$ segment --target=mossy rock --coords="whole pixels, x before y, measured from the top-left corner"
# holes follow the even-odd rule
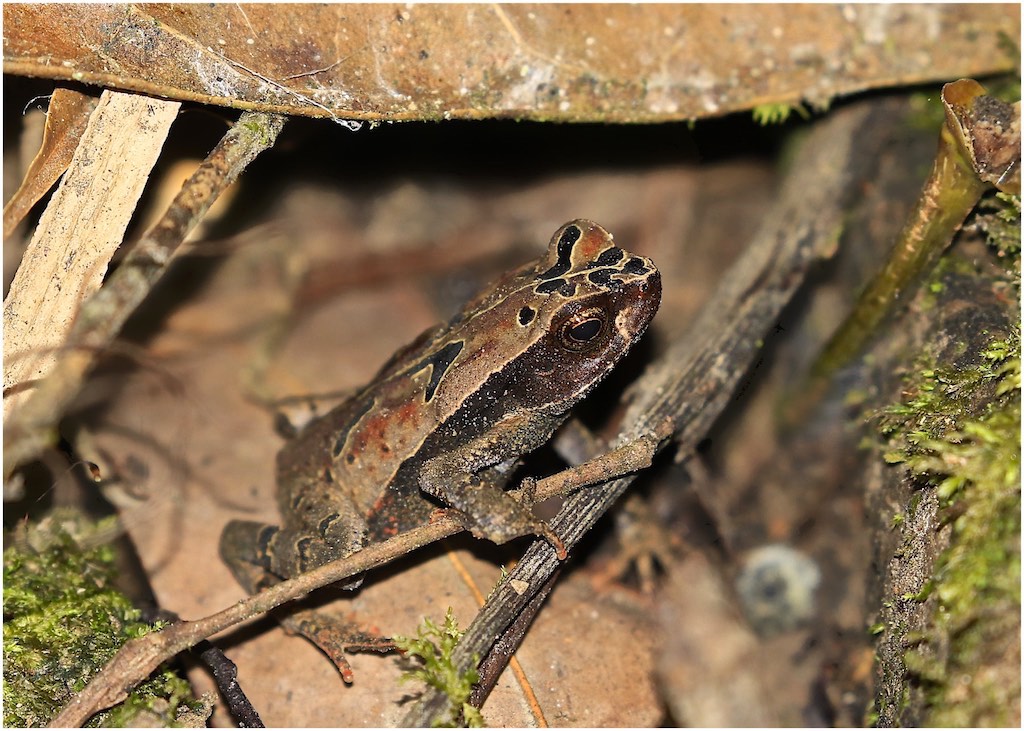
[[[82,689],[126,641],[146,634],[155,627],[140,620],[140,613],[125,596],[113,589],[115,553],[108,539],[117,532],[114,519],[91,523],[73,510],[56,510],[37,524],[24,524],[5,540],[4,561],[4,726],[45,726],[76,693]],[[145,683],[139,686],[124,703],[92,718],[89,726],[159,726],[180,725],[188,719],[208,716],[208,707],[194,700],[188,682],[166,668],[161,668]]]

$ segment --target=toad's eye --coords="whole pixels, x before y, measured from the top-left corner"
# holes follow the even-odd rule
[[[584,343],[590,342],[600,334],[603,324],[601,320],[597,318],[592,318],[569,328],[566,332],[567,337],[575,342]]]
[[[559,330],[559,339],[563,347],[575,351],[585,351],[599,342],[606,329],[607,321],[606,314],[599,310],[593,310],[580,313],[566,320]]]

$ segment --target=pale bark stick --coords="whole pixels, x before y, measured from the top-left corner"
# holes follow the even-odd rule
[[[67,337],[60,346],[60,357],[52,371],[5,423],[4,468],[6,477],[20,464],[34,457],[52,441],[56,426],[68,405],[78,392],[99,354],[109,347],[125,322],[163,273],[174,252],[221,194],[259,153],[272,146],[284,123],[284,117],[247,111],[234,125],[186,183],[165,214],[143,237],[101,289],[82,306]]]
[[[5,299],[3,316],[4,356],[4,421],[26,399],[27,388],[8,394],[6,390],[48,376],[58,360],[61,347],[83,302],[100,288],[110,260],[120,244],[181,103],[105,90],[87,125],[65,175],[42,216]]]

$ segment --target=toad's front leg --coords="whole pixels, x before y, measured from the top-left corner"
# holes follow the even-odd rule
[[[549,541],[562,559],[566,555],[562,542],[546,523],[535,516],[530,507],[521,503],[504,491],[502,482],[485,479],[495,471],[486,469],[505,461],[505,455],[520,455],[533,449],[545,440],[549,432],[548,428],[539,428],[535,418],[509,417],[489,434],[453,448],[425,461],[419,473],[420,489],[464,514],[466,527],[476,536],[500,544],[524,535],[538,535]]]

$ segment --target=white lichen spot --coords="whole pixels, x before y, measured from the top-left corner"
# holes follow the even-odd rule
[[[533,65],[522,65],[519,70],[521,82],[509,85],[502,98],[501,107],[508,109],[515,109],[534,108],[538,102],[538,98],[551,99],[547,94],[556,75],[553,68],[550,64],[542,63]]]
[[[654,114],[661,114],[670,115],[679,112],[679,105],[677,97],[679,91],[676,87],[673,74],[663,71],[651,75],[647,82],[647,93],[645,97],[645,103],[649,111]]]
[[[567,100],[560,101],[558,108],[562,112],[568,112],[571,107],[571,103]]]
[[[703,108],[710,113],[716,113],[719,109],[720,85],[715,75],[703,68],[687,74],[687,82],[680,89],[672,85],[672,76],[654,76],[648,83],[649,108],[654,112],[675,113],[679,111],[677,100],[680,96],[687,98],[696,97]],[[656,94],[651,94],[652,89]]]
[[[227,44],[226,40],[222,38],[218,38],[216,42],[219,46],[223,46],[227,45]]]
[[[589,47],[590,47],[596,44],[596,40],[593,36],[588,36],[585,40],[585,45]]]
[[[252,38],[250,37],[246,39],[246,44],[249,45],[253,45],[255,44],[255,40]]]
[[[663,27],[663,34],[667,37],[673,37],[676,32],[675,28],[670,26]]]
[[[239,73],[229,65],[218,61],[219,57],[197,51],[195,57],[194,72],[196,77],[200,82],[205,92],[213,96],[230,97],[236,92],[239,81]]]
[[[774,39],[778,39],[782,38],[783,34],[783,29],[778,26],[774,26],[771,30],[771,34]]]

